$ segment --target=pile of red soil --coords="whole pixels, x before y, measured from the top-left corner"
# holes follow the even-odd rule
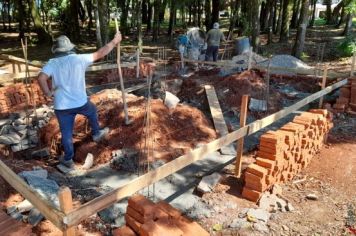
[[[91,101],[97,105],[99,119],[101,126],[106,126],[110,128],[109,136],[105,140],[98,144],[93,142],[91,136],[88,121],[82,116],[77,116],[74,129],[75,161],[82,163],[85,159],[88,152],[94,155],[96,164],[106,163],[110,160],[112,151],[125,148],[131,148],[142,151],[145,146],[144,120],[146,109],[146,99],[132,95],[127,96],[128,106],[128,112],[133,124],[126,126],[124,123],[124,116],[120,93],[116,90],[107,90],[92,96]],[[150,129],[151,147],[153,158],[162,158],[169,160],[177,157],[187,152],[193,148],[199,143],[207,142],[216,138],[216,134],[210,121],[198,109],[185,105],[178,105],[175,109],[171,111],[165,106],[161,100],[151,100],[151,125]],[[60,132],[56,118],[52,118],[48,125],[41,132],[41,138],[44,143],[52,148],[50,149],[57,154],[61,151],[60,144]]]

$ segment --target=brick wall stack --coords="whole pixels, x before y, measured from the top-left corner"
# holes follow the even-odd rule
[[[340,95],[336,102],[333,106],[333,110],[337,112],[346,112],[344,111],[353,112],[351,113],[356,112],[356,77],[354,77],[349,79],[347,84],[340,88]]]
[[[24,109],[28,101],[28,105],[34,105],[34,101],[37,105],[46,103],[46,101],[43,95],[37,82],[32,82],[30,86],[31,86],[33,93],[32,97],[29,96],[28,89],[31,91],[30,88],[26,89],[26,85],[22,83],[18,83],[8,86],[0,87],[0,117],[6,117],[9,113]]]
[[[135,195],[128,200],[128,204],[127,211],[125,215],[126,226],[116,229],[113,233],[114,236],[128,236],[132,235],[149,236],[160,236],[165,235],[174,236],[191,235],[208,236],[209,234],[198,224],[182,216],[182,213],[164,201],[161,201],[156,204],[148,199],[141,195]]]
[[[276,131],[269,131],[261,136],[259,148],[257,155],[256,162],[248,166],[244,176],[245,184],[243,189],[242,196],[247,199],[252,201],[257,202],[261,196],[263,192],[267,190],[276,183],[283,183],[292,180],[293,177],[309,164],[313,156],[320,150],[328,132],[332,128],[331,115],[327,110],[321,109],[313,109],[308,112],[304,112],[294,118],[293,121],[288,123]]]
[[[154,72],[155,68],[155,64],[154,63],[150,63],[142,62],[139,64],[140,72],[140,78],[147,77],[150,71]],[[117,81],[119,81],[118,69],[111,69],[106,71],[105,72],[104,76],[105,78],[103,82],[105,83],[109,83]],[[128,67],[122,67],[122,74],[125,79],[130,78],[136,78],[136,66],[132,68]]]

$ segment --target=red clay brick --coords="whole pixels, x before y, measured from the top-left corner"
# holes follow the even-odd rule
[[[140,229],[142,225],[142,224],[137,221],[133,218],[127,214],[125,214],[125,217],[126,225],[130,227],[134,231],[139,234],[140,233]]]
[[[179,217],[183,214],[181,212],[166,202],[165,201],[161,201],[156,204],[156,207],[162,210],[170,216],[175,217]]]
[[[161,236],[165,235],[174,236],[182,236],[184,235],[182,230],[178,228],[176,224],[175,223],[175,219],[170,219],[166,218],[168,219],[161,219],[155,222],[154,221],[150,221],[142,225],[141,229],[140,230],[140,236]]]
[[[250,164],[247,168],[247,170],[246,171],[257,176],[262,177],[266,176],[268,174],[268,170],[265,168],[261,166],[254,164]]]
[[[254,190],[252,190],[246,187],[244,187],[242,193],[242,197],[244,197],[244,198],[253,202],[257,202],[260,198],[262,194],[261,192],[258,192]]]
[[[112,233],[113,236],[135,236],[137,235],[131,228],[127,226],[122,226],[124,227],[121,227],[117,229],[115,229]]]
[[[279,158],[277,157],[278,155],[273,154],[264,152],[259,150],[257,153],[257,157],[258,155],[259,157],[271,160],[275,160]]]
[[[128,201],[128,205],[133,208],[138,212],[143,215],[148,215],[152,213],[155,207],[155,203],[141,195],[137,194],[139,195],[132,196]]]
[[[271,160],[263,158],[257,157],[256,160],[256,164],[263,167],[270,169],[274,169],[273,168],[275,164],[275,162]]]
[[[244,175],[244,179],[246,183],[248,181],[253,182],[263,182],[265,179],[265,177],[261,177],[248,172],[245,172]]]
[[[248,189],[254,190],[260,192],[264,192],[269,186],[268,187],[267,183],[262,182],[258,181],[259,182],[253,181],[246,181],[245,183],[245,187],[250,188]]]

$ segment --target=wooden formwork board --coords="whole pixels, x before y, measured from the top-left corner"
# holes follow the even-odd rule
[[[152,184],[172,174],[197,161],[203,159],[206,155],[234,142],[239,139],[252,134],[299,109],[321,97],[342,86],[347,84],[347,79],[338,82],[320,91],[305,98],[289,107],[239,129],[181,156],[170,162],[135,179],[124,185],[86,203],[81,206],[66,213],[62,212],[51,206],[51,204],[32,189],[17,175],[0,160],[0,175],[15,189],[25,198],[29,200],[44,216],[60,229],[64,230],[69,227],[77,225],[83,220],[87,218],[101,210],[106,208],[118,201],[123,199]]]

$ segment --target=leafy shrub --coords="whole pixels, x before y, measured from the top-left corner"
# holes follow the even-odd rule
[[[356,51],[356,34],[352,34],[344,39],[338,46],[338,50],[340,51],[343,56],[351,56],[354,54],[352,53]]]

